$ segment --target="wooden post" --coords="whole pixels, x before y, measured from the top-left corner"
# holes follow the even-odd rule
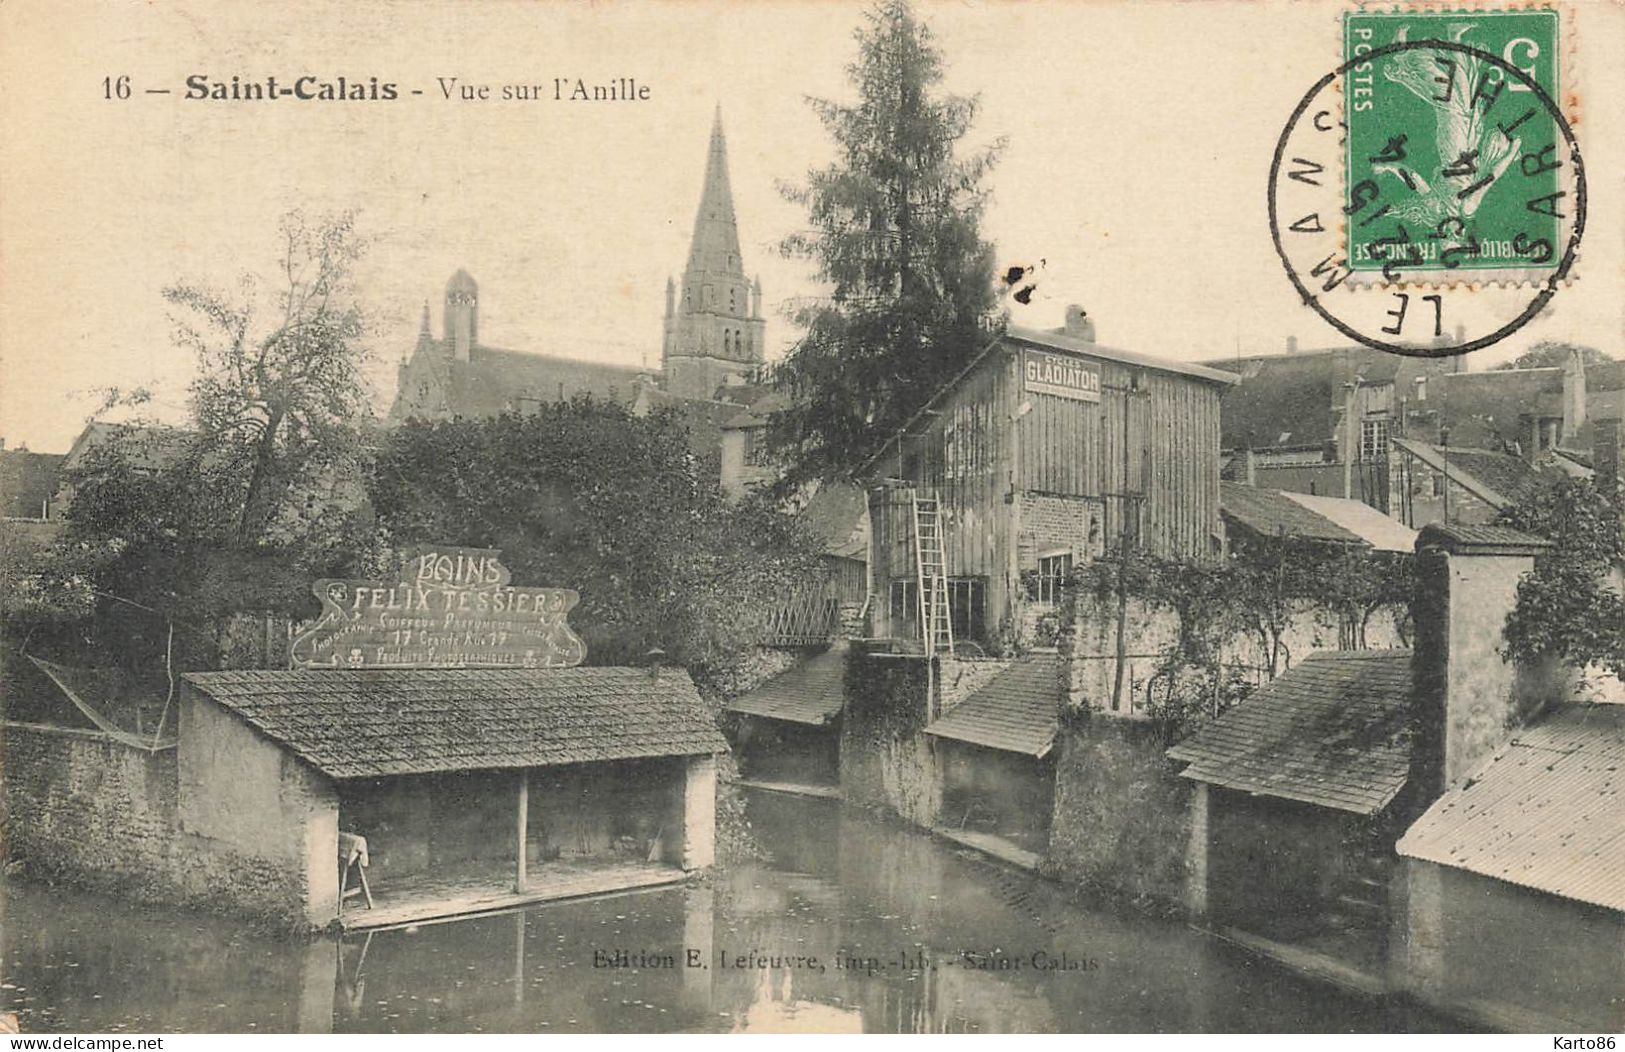
[[[516,840],[517,846],[515,891],[523,893],[527,882],[528,798],[529,778],[528,768],[521,769],[519,776],[517,802]]]

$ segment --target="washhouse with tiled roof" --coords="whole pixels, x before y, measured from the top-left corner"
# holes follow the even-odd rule
[[[246,884],[250,910],[313,924],[365,928],[478,912],[540,900],[676,881],[713,861],[716,757],[729,748],[685,670],[583,666],[584,650],[563,619],[576,593],[513,585],[493,552],[428,549],[393,582],[317,581],[325,613],[292,642],[293,668],[197,672],[181,677],[177,769],[180,824],[185,833],[261,877]]]

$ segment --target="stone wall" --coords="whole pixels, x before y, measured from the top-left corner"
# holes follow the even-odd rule
[[[1519,1031],[1610,1033],[1625,1030],[1625,954],[1625,915],[1432,863],[1406,859],[1396,881],[1403,910],[1397,918],[1392,984],[1423,1000],[1494,1027]]]
[[[339,803],[334,782],[187,685],[181,695],[178,759],[180,830],[253,862],[269,879],[266,888],[247,887],[244,901],[251,910],[285,913],[314,925],[325,924],[338,913],[337,837]]]
[[[846,706],[841,725],[840,776],[843,799],[854,806],[890,813],[921,826],[934,825],[940,809],[940,780],[932,744],[923,730],[937,712],[933,703],[939,668],[935,660],[874,655],[855,648],[849,656],[846,674]]]
[[[306,927],[307,873],[271,862],[216,838],[182,831],[179,802],[178,758],[175,749],[152,752],[120,742],[98,732],[42,725],[6,723],[0,743],[8,819],[5,857],[36,879],[58,881],[130,898],[245,914],[278,927]]]
[[[8,723],[3,730],[4,784],[9,822],[5,847],[8,862],[22,862],[30,872],[48,879],[70,879],[77,874],[98,874],[95,883],[104,889],[141,889],[165,868],[177,829],[176,750],[150,752],[124,744],[96,731]]]
[[[1054,802],[1049,851],[1042,869],[1048,875],[1157,912],[1173,913],[1180,910],[1186,888],[1186,849],[1189,836],[1191,785],[1176,775],[1180,765],[1165,758],[1166,741],[1158,724],[1075,712],[1064,719],[1057,739]]]

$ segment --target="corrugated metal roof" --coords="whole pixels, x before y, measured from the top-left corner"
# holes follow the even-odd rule
[[[1560,708],[1538,723],[1515,733],[1505,746],[1457,786],[1449,790],[1412,825],[1396,846],[1400,855],[1455,868],[1607,908],[1625,911],[1625,798],[1621,794],[1625,761],[1625,705],[1573,705]]]
[[[755,689],[730,700],[725,707],[733,712],[818,726],[828,724],[840,714],[844,703],[844,679],[847,648],[843,643],[797,665]]]
[[[1035,654],[1022,658],[989,680],[944,716],[924,728],[927,734],[1000,750],[1038,757],[1046,756],[1053,746],[1062,698],[1057,657],[1051,654]]]
[[[1282,496],[1329,520],[1340,527],[1358,536],[1377,551],[1413,552],[1418,532],[1361,501],[1336,497],[1308,495],[1283,491]]]
[[[330,777],[341,778],[536,766],[723,752],[728,748],[685,671],[614,668],[559,669],[399,669],[314,671],[257,670],[185,674],[183,680]]]
[[[1410,650],[1317,652],[1261,688],[1229,712],[1168,751],[1169,758],[1189,762],[1182,776],[1225,788],[1372,815],[1390,804],[1408,778],[1410,753],[1405,713],[1411,683]]]
[[[1272,537],[1281,535],[1306,540],[1362,546],[1366,544],[1362,537],[1277,490],[1259,488],[1240,483],[1220,481],[1221,513],[1227,518],[1263,536]]]

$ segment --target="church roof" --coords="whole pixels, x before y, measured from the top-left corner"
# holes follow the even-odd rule
[[[687,269],[742,275],[743,269],[726,153],[726,144],[719,105],[716,112],[709,143],[702,195],[696,217]]]
[[[627,403],[635,397],[637,378],[647,372],[639,367],[477,346],[472,349],[469,362],[455,361],[445,341],[427,341],[426,353],[441,360],[448,415],[475,418],[489,417],[520,408],[520,401],[554,402],[581,394]]]

